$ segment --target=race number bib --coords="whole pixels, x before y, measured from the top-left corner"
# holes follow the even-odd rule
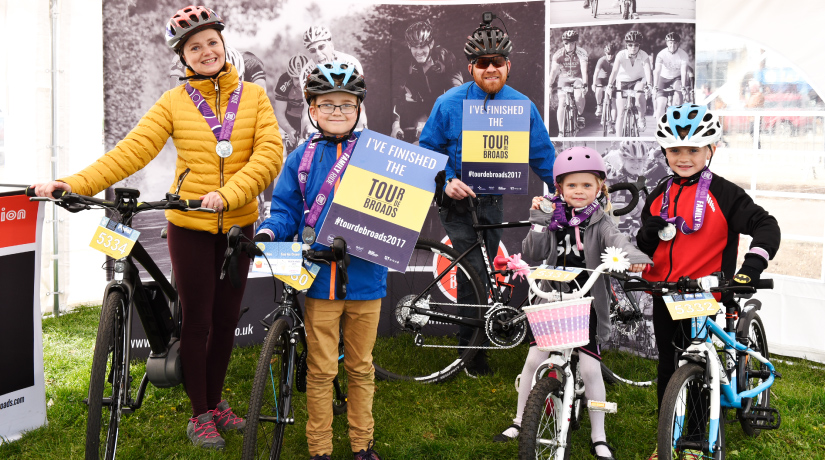
[[[673,320],[679,320],[689,318],[713,315],[717,314],[721,308],[711,293],[698,293],[696,294],[691,294],[663,296],[664,301]]]
[[[252,272],[257,272],[278,275],[301,275],[302,249],[301,243],[293,242],[258,242],[257,245],[265,255],[261,256],[256,256],[253,262]]]
[[[528,278],[555,281],[568,282],[573,280],[584,270],[580,268],[564,267],[550,267],[542,265],[530,274]]]
[[[115,259],[120,259],[129,255],[138,239],[140,232],[122,224],[113,221],[107,217],[103,217],[93,236],[90,246],[91,247]]]
[[[301,269],[301,273],[297,275],[275,275],[276,278],[282,281],[286,284],[300,291],[309,289],[316,277],[320,269],[320,265],[310,262],[305,261]]]

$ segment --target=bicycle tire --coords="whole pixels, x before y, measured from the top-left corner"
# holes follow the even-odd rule
[[[555,459],[558,452],[558,442],[541,442],[540,440],[554,440],[559,438],[561,429],[560,411],[562,407],[563,395],[563,389],[560,381],[554,378],[545,376],[537,382],[530,392],[524,409],[521,429],[519,435],[519,460]],[[573,412],[566,434],[564,433],[566,448],[563,458],[566,460],[570,459],[570,451],[575,415]]]
[[[761,378],[751,378],[750,373],[754,370],[766,371],[767,367],[763,364],[755,360],[750,355],[746,355],[739,358],[737,362],[737,391],[741,393],[757,386],[762,382]],[[758,352],[767,359],[769,359],[769,353],[764,326],[761,319],[758,315],[754,315],[749,321],[745,329],[748,333],[748,347]],[[753,437],[758,436],[762,430],[753,428],[747,420],[741,417],[742,413],[742,409],[737,409],[736,413],[743,431],[747,435]],[[770,387],[758,395],[752,402],[754,408],[767,408],[770,404]]]
[[[598,0],[591,0],[591,6],[593,18],[597,18],[598,8]]]
[[[603,96],[601,120],[603,129],[603,136],[606,138],[609,132],[609,128],[612,123],[611,114],[610,115],[611,105],[611,99],[606,92],[610,91],[605,87],[605,93]]]
[[[244,432],[242,459],[247,460],[266,458],[275,460],[280,458],[282,448],[286,422],[274,420],[280,414],[289,414],[289,410],[283,408],[291,391],[289,377],[290,367],[289,354],[297,355],[294,348],[289,346],[289,325],[285,319],[278,319],[270,327],[261,350],[255,372],[247,417],[247,425]]]
[[[111,459],[115,457],[120,418],[122,414],[120,403],[122,399],[120,393],[121,389],[127,387],[112,383],[121,381],[125,365],[122,333],[124,329],[123,323],[127,305],[125,294],[118,289],[109,293],[102,306],[93,356],[89,387],[85,455],[86,460]],[[110,399],[110,405],[104,405],[104,398]],[[108,407],[108,412],[104,411],[104,407]]]
[[[658,434],[658,455],[661,460],[673,460],[684,457],[684,451],[708,441],[709,425],[707,418],[710,413],[710,388],[704,385],[704,367],[694,363],[690,363],[679,367],[673,375],[665,391],[659,413]],[[724,460],[724,412],[720,411],[719,430],[720,437],[717,443],[717,447],[712,458],[716,460]],[[708,458],[709,453],[702,448],[703,458]],[[682,436],[684,432],[692,428],[692,432],[687,436]],[[694,426],[685,426],[685,421]],[[675,451],[674,446],[680,448]]]
[[[626,384],[634,386],[643,387],[651,386],[657,382],[657,377],[647,380],[635,380],[622,377],[614,372],[605,364],[601,361],[600,365],[604,382],[609,385]]]
[[[622,19],[626,20],[630,18],[630,2],[626,1],[623,2],[622,15]]]
[[[425,383],[437,383],[451,379],[461,371],[478,351],[473,348],[432,348],[415,346],[415,334],[399,322],[407,315],[405,302],[410,303],[416,295],[408,293],[420,292],[451,262],[460,256],[457,251],[439,242],[420,238],[416,244],[406,273],[391,274],[388,279],[390,308],[384,310],[378,328],[387,335],[378,337],[373,352],[373,359],[376,377],[382,380],[413,380]],[[473,305],[487,305],[487,296],[480,278],[466,260],[462,258],[453,269],[465,275],[461,277],[454,274],[445,276],[441,281],[447,283],[446,287],[441,283],[435,283],[429,290],[422,293],[422,299],[432,310],[459,316],[455,295],[459,282],[466,283],[474,298]],[[454,347],[458,345],[457,326],[432,320],[421,327],[420,332],[425,344],[432,344]],[[482,327],[474,330],[466,346],[476,347],[485,341],[486,335]],[[482,308],[474,308],[473,319],[482,320]]]

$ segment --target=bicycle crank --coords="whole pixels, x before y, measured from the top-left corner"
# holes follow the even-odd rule
[[[489,311],[485,320],[485,332],[489,340],[494,344],[500,347],[510,348],[519,344],[524,340],[527,330],[524,321],[513,323],[512,320],[520,315],[520,311],[514,308],[507,306],[498,306]]]

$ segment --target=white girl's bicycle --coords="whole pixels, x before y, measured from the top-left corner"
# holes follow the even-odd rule
[[[592,297],[585,297],[600,275],[608,271],[624,272],[630,265],[622,251],[612,247],[606,249],[602,257],[603,262],[595,269],[581,289],[570,293],[563,293],[556,291],[545,292],[532,278],[528,278],[531,290],[535,295],[551,302],[524,308],[540,350],[551,352],[550,357],[539,366],[533,378],[533,386],[526,403],[519,438],[519,459],[524,460],[566,460],[570,458],[570,445],[573,431],[579,428],[579,415],[585,399],[585,385],[577,371],[578,353],[575,348],[589,343],[589,316]],[[616,413],[616,403],[601,401],[587,401],[587,409]]]

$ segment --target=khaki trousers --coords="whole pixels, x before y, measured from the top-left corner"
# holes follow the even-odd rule
[[[332,445],[332,412],[333,382],[338,370],[339,324],[343,331],[344,345],[344,364],[347,374],[347,391],[348,395],[347,412],[351,448],[354,453],[366,448],[369,442],[373,439],[374,423],[372,412],[373,399],[375,391],[372,352],[376,338],[381,306],[381,299],[364,301],[342,300],[330,300],[307,298],[305,302],[305,320],[308,350],[307,359],[307,401],[308,417],[306,433],[310,455],[332,455]]]

